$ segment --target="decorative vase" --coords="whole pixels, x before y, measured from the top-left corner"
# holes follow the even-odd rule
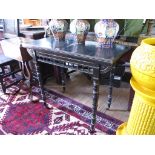
[[[68,24],[66,20],[60,19],[52,19],[49,23],[49,27],[52,34],[55,39],[64,40],[65,39],[65,35],[68,29]]]
[[[77,19],[73,20],[70,24],[70,30],[73,35],[74,39],[74,41],[75,41],[79,43],[84,43],[87,35],[89,31],[90,27],[90,25],[87,20],[78,19],[78,20]]]
[[[114,40],[117,35],[117,34],[119,30],[119,25],[112,19],[103,19],[101,20],[95,24],[95,25],[94,29],[97,40],[98,44],[99,43],[98,45],[104,48],[108,48],[112,47],[113,43]]]
[[[131,57],[130,64],[131,71],[132,73],[132,77],[130,81],[131,85],[135,92],[135,94],[131,110],[129,117],[128,122],[123,124],[118,128],[116,133],[120,135],[120,134],[137,135],[155,135],[155,81],[155,38],[149,38],[142,40],[142,41],[140,46],[136,48]]]

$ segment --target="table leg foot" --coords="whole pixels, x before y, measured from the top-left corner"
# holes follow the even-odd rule
[[[49,104],[42,100],[39,100],[40,103],[44,104],[44,105],[47,109],[51,109],[52,107],[53,106]]]
[[[90,134],[92,134],[96,133],[95,128],[95,127],[96,126],[92,125],[89,130]]]
[[[62,93],[65,93],[66,89],[67,88],[63,87]]]
[[[106,109],[107,110],[111,109],[110,108],[109,105]]]
[[[53,106],[45,102],[44,104],[47,109],[51,109],[52,107]]]

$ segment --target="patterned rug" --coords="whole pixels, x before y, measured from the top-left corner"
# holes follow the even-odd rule
[[[89,126],[92,116],[91,108],[88,107],[74,100],[53,91],[49,91],[51,92],[46,92],[46,96],[47,100],[46,101],[54,107],[52,109],[48,109],[42,104],[38,102],[34,103],[30,102],[27,102],[27,95],[5,95],[0,92],[0,135],[10,134],[17,135],[34,135],[38,134],[45,135],[62,135],[60,134],[69,135],[89,135]],[[105,134],[114,135],[117,128],[122,122],[103,113],[97,111],[97,117],[96,130],[95,135],[100,134]],[[38,96],[40,89],[36,87],[33,87],[33,95]],[[14,92],[19,89],[16,85],[9,89],[10,92]]]

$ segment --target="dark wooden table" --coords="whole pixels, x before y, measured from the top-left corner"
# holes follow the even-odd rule
[[[62,71],[62,77],[64,77],[63,74],[63,69],[65,68],[69,68],[81,71],[82,72],[86,73],[92,76],[93,84],[93,97],[92,118],[90,130],[92,132],[96,131],[95,130],[96,116],[97,108],[99,93],[99,80],[101,76],[104,76],[104,74],[110,71],[112,71],[110,75],[112,80],[113,73],[113,69],[122,55],[126,54],[130,49],[129,47],[123,45],[115,44],[114,44],[113,48],[100,48],[98,47],[96,42],[90,41],[86,41],[85,44],[77,44],[73,42],[71,41],[73,40],[60,41],[52,39],[54,38],[49,37],[37,40],[23,40],[22,46],[28,49],[30,49],[34,52],[36,61],[36,66],[39,84],[39,85],[41,89],[41,99],[43,103],[47,106],[47,103],[45,103],[45,96],[42,82],[41,78],[41,74],[39,64],[39,62],[55,65],[61,67]],[[110,84],[109,88],[108,103],[108,107],[110,107],[112,95],[112,85]],[[62,82],[64,90],[65,90],[65,82],[62,78]]]

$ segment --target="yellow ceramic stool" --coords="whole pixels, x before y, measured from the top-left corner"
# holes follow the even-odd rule
[[[141,45],[137,48],[136,48],[131,57],[130,64],[131,71],[132,73],[132,77],[130,83],[135,92],[133,103],[129,117],[128,122],[123,124],[119,126],[116,132],[117,135],[122,135],[126,134],[127,135],[155,135],[155,38],[149,38],[142,40]]]

